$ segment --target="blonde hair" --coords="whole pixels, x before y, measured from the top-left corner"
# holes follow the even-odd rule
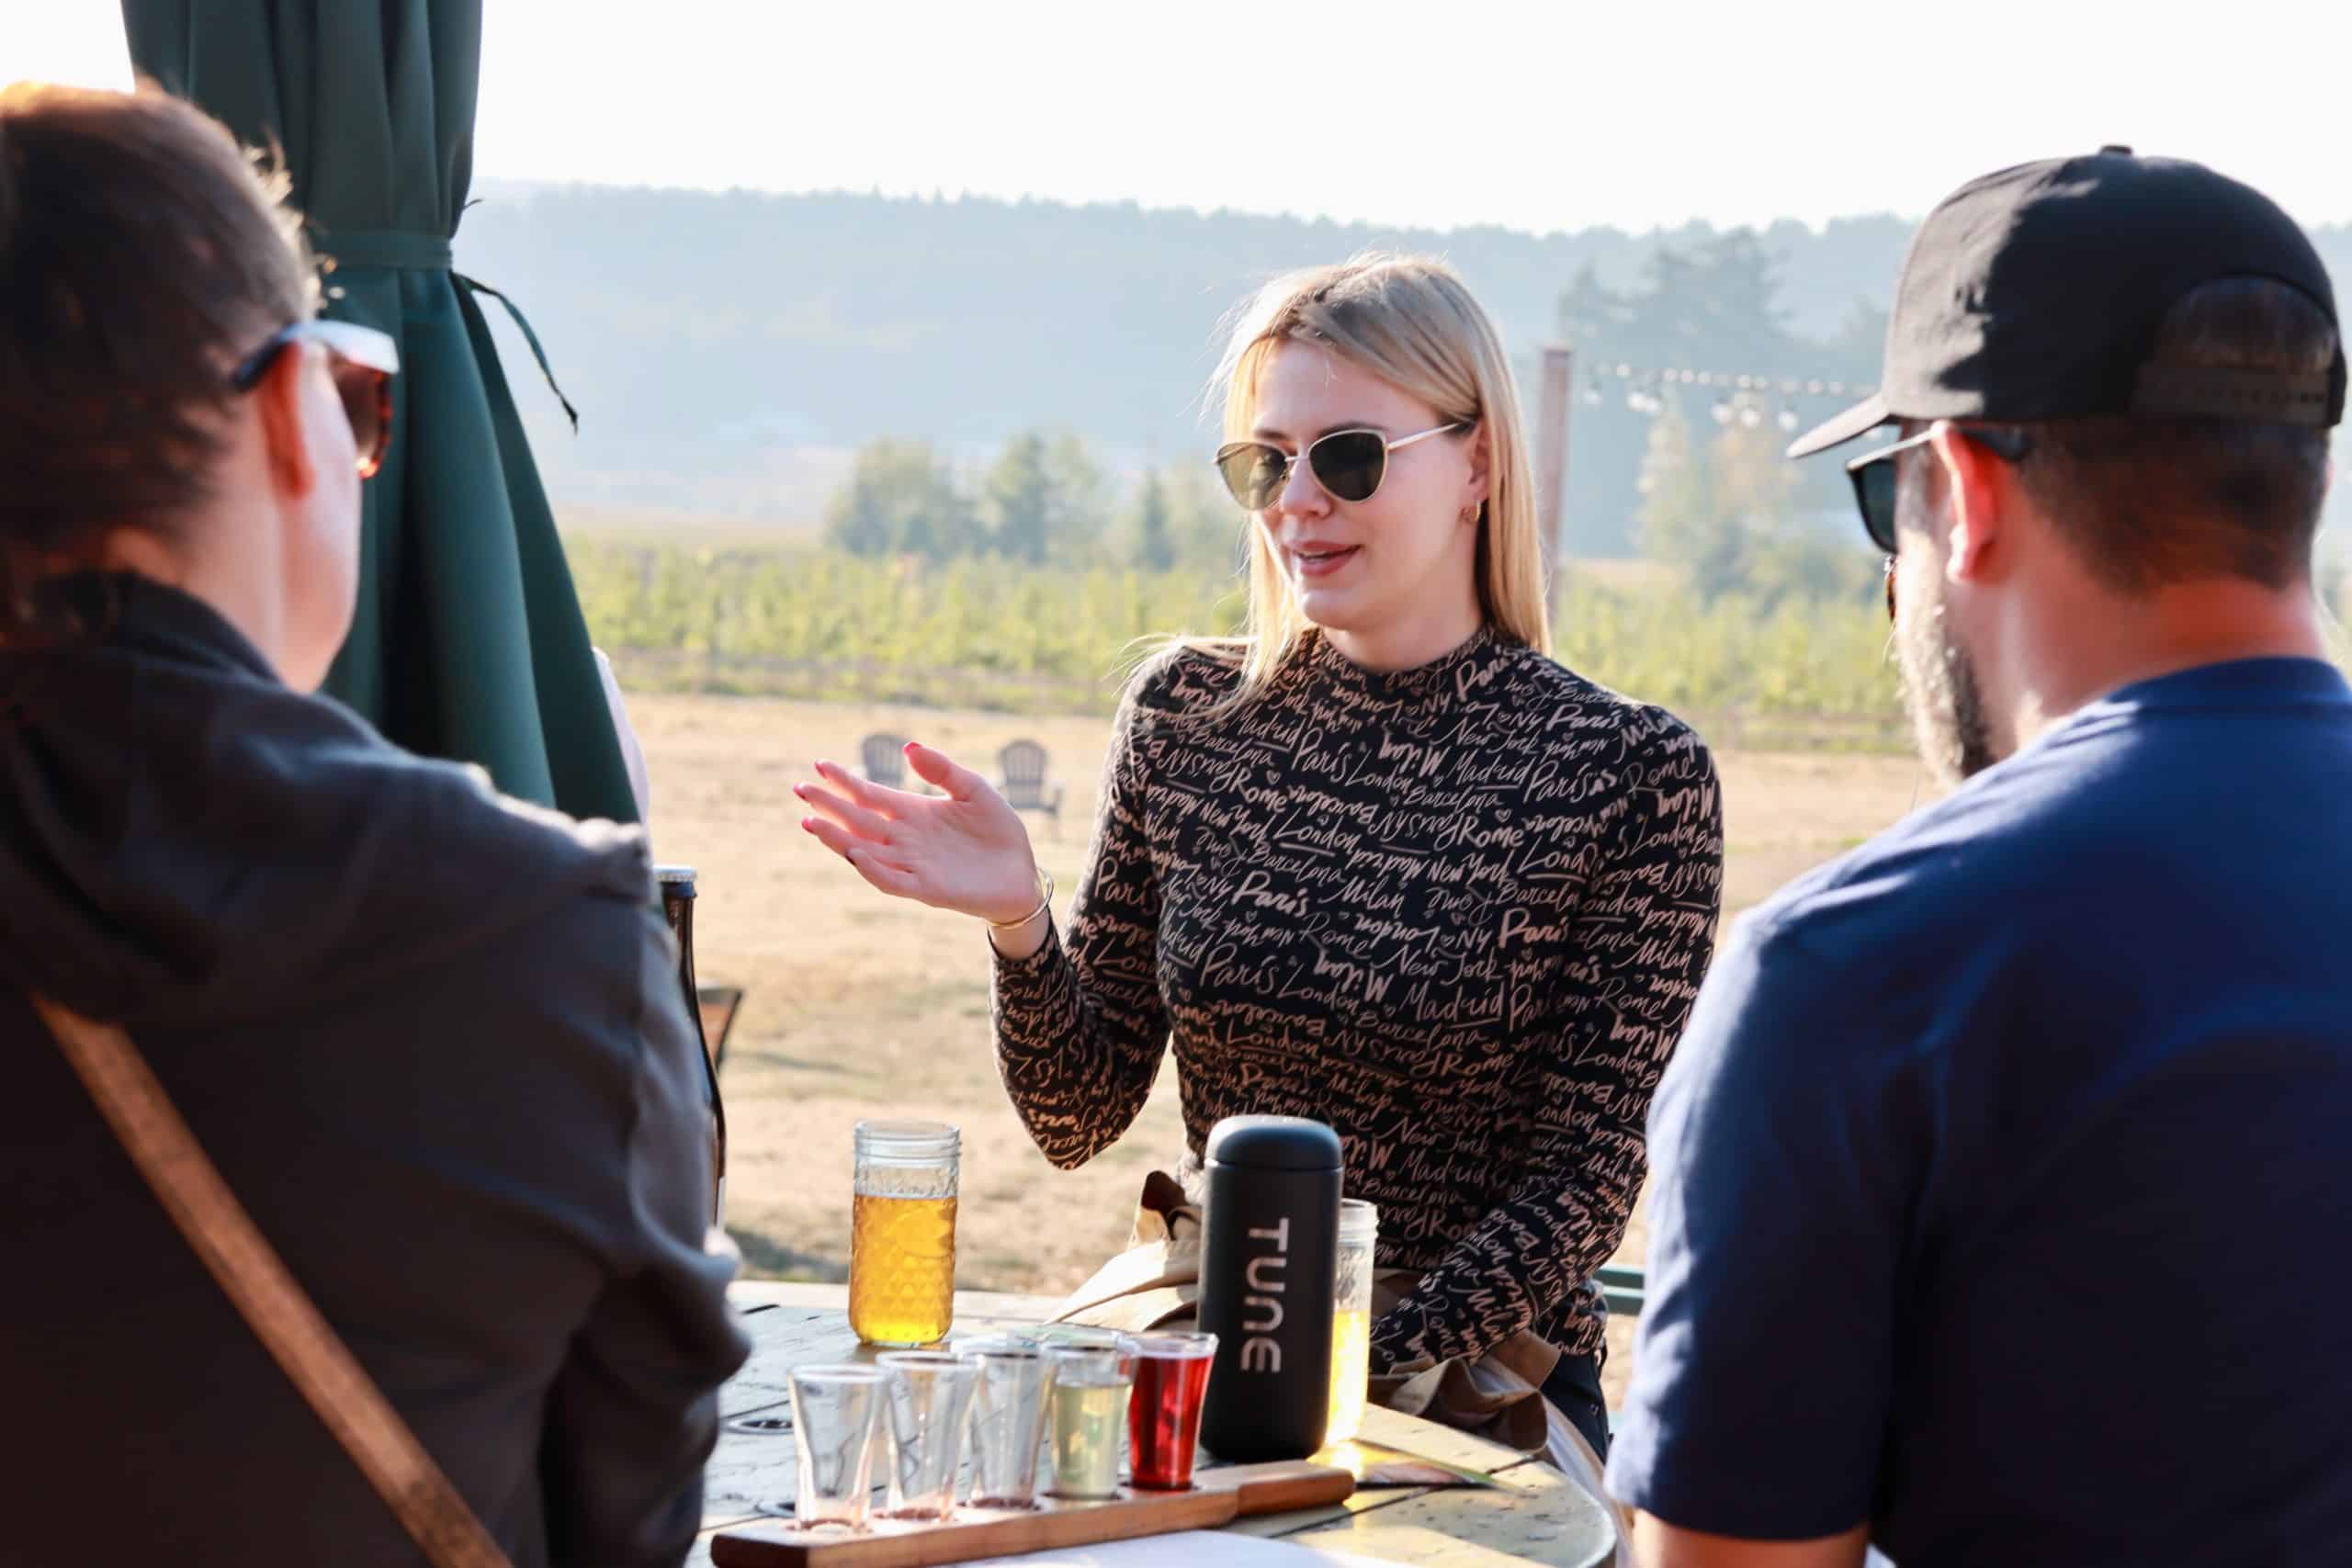
[[[1272,280],[1239,309],[1209,391],[1222,400],[1226,439],[1247,439],[1255,423],[1257,383],[1274,348],[1292,340],[1317,344],[1430,405],[1442,422],[1476,422],[1487,442],[1488,493],[1479,525],[1475,575],[1484,618],[1501,639],[1549,653],[1550,637],[1532,472],[1514,377],[1493,323],[1452,267],[1432,257],[1366,252],[1340,264],[1293,272]],[[1211,711],[1224,712],[1255,698],[1298,645],[1309,626],[1261,530],[1250,530],[1244,627],[1237,638],[1180,638],[1183,644],[1236,662],[1243,673],[1238,691]]]

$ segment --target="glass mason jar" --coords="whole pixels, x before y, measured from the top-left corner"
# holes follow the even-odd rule
[[[1343,1200],[1340,1209],[1336,1263],[1330,1401],[1325,1442],[1335,1443],[1355,1437],[1361,1428],[1368,1399],[1370,1322],[1379,1213],[1374,1203],[1358,1200]]]
[[[897,1347],[924,1346],[944,1338],[952,1324],[960,1132],[941,1122],[860,1121],[854,1134],[854,1201],[849,1301],[850,1324],[864,1343]]]

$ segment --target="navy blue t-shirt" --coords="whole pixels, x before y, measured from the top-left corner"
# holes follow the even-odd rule
[[[1652,1231],[1637,1371],[1608,1472],[1615,1494],[1675,1526],[1741,1538],[1810,1539],[1871,1523],[1873,1542],[1903,1567],[2352,1562],[2352,690],[2332,666],[2297,659],[2215,664],[2130,686],[2076,713],[2018,754],[1745,917],[1713,969],[1652,1109]]]

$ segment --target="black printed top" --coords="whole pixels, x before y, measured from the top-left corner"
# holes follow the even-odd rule
[[[1379,1205],[1379,1264],[1424,1271],[1414,1292],[1374,1325],[1374,1367],[1475,1355],[1529,1327],[1572,1353],[1596,1348],[1603,1314],[1585,1284],[1619,1245],[1645,1170],[1644,1125],[1654,1088],[1696,996],[1717,928],[1723,848],[1717,780],[1706,748],[1681,721],[1582,680],[1544,655],[1483,632],[1432,663],[1402,673],[1365,671],[1312,632],[1257,700],[1234,713],[1197,716],[1238,682],[1238,670],[1198,650],[1166,655],[1137,676],[1122,705],[1105,770],[1099,829],[1069,922],[1028,960],[995,962],[994,1015],[1001,1077],[1033,1139],[1055,1165],[1072,1168],[1116,1140],[1140,1111],[1172,1039],[1188,1145],[1181,1172],[1194,1193],[1207,1132],[1227,1115],[1279,1112],[1324,1120],[1343,1138],[1346,1193]]]

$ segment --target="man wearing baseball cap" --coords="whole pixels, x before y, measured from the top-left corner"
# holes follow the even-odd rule
[[[1958,190],[1926,220],[1902,270],[1879,395],[1795,444],[1798,457],[1869,437],[1849,467],[1867,532],[1883,552],[1905,698],[1924,755],[1957,789],[1744,918],[1713,968],[1650,1116],[1652,1236],[1638,1367],[1609,1469],[1612,1490],[1636,1510],[1636,1554],[1648,1564],[1853,1564],[1872,1545],[1903,1567],[2352,1562],[2352,689],[2325,657],[2310,564],[2346,378],[2330,281],[2304,234],[2267,197],[2207,168],[2117,148],[1991,174]]]

